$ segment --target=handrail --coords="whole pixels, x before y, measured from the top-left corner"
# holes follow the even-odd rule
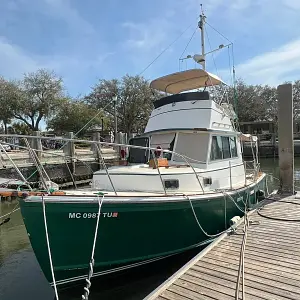
[[[12,164],[14,168],[17,172],[26,185],[28,186],[31,191],[32,189],[29,183],[21,172],[6,151],[1,143],[0,144],[1,150],[3,151],[8,158],[9,160]]]
[[[229,164],[230,178],[230,188],[232,191],[232,172],[231,167],[231,163],[229,160]]]
[[[205,194],[204,189],[199,179],[199,177],[194,168],[186,159],[184,156],[182,156],[183,158],[186,162],[192,169],[200,186],[204,195],[204,192]],[[179,155],[178,154],[174,152],[175,155]]]
[[[34,152],[30,146],[27,138],[24,138],[25,143],[27,146],[29,153],[30,154],[33,161],[40,175],[41,180],[45,190],[47,190],[49,193],[49,190],[46,183],[43,172],[46,174],[48,180],[50,181],[50,179],[48,175],[42,166],[39,162],[35,152]]]
[[[125,144],[105,142],[97,141],[83,140],[71,138],[44,137],[40,136],[18,135],[10,135],[0,134],[0,137],[11,137],[26,138],[30,138],[44,140],[69,141],[76,142],[83,142],[88,144],[95,145],[100,159],[104,161],[103,165],[108,176],[113,189],[117,196],[117,192],[113,184],[108,170],[105,163],[101,150],[101,145],[105,145],[123,147],[127,148],[140,149],[151,151],[154,158],[153,152],[158,149],[153,147],[147,146],[141,146]],[[203,194],[205,194],[205,192],[202,184],[200,178],[191,162],[192,161],[196,162],[200,164],[206,164],[206,162],[193,159],[189,157],[182,154],[177,153],[173,151],[165,149],[159,149],[163,153],[170,153],[181,158],[185,162],[187,166],[191,168],[196,178],[201,189]],[[163,180],[161,172],[157,166],[157,162],[155,162],[165,194],[167,194]],[[14,146],[18,146],[19,148],[28,150],[32,147],[25,147],[3,141],[0,143]],[[62,154],[52,151],[53,156],[59,156],[66,157],[75,158],[80,161],[77,157],[73,157],[69,155]],[[48,153],[43,150],[36,149],[33,151],[40,151],[46,153]],[[232,166],[230,164],[229,168],[231,173]],[[232,189],[232,182],[230,185]],[[232,177],[230,174],[230,179]]]
[[[115,195],[117,195],[117,192],[115,188],[110,175],[104,159],[103,158],[100,147],[98,146],[100,145],[96,145],[96,148],[99,156],[102,162],[103,166],[105,170],[109,180],[114,191]]]
[[[75,142],[92,144],[96,144],[114,146],[142,149],[147,150],[157,150],[157,148],[142,146],[133,145],[116,143],[107,142],[95,141],[77,139],[67,138],[62,138],[44,137],[40,136],[20,135],[10,135],[0,134],[0,137],[11,137],[26,138],[30,138],[46,140],[53,140],[60,141],[62,140],[70,142]],[[173,153],[181,157],[185,157],[201,164],[206,164],[206,161],[200,161],[190,158],[186,156],[167,149],[159,149],[163,152],[169,153]],[[4,144],[16,146],[16,144],[12,143],[4,142],[3,140],[2,144]]]
[[[165,195],[167,195],[166,189],[163,181],[161,173],[159,169],[159,167],[157,163],[157,161],[155,157],[154,150],[151,150],[151,151],[155,165],[156,169],[158,170],[158,174],[159,174],[162,185]]]
[[[160,149],[162,152],[175,154],[174,155],[182,158],[185,162],[192,170],[195,176],[203,194],[205,193],[203,186],[195,169],[190,163],[188,160],[192,160],[196,161],[200,163],[204,163],[204,162],[196,160],[193,159],[186,156],[167,149]],[[100,160],[102,156],[102,161],[104,160],[100,151],[99,146],[103,144],[118,145],[122,145],[128,148],[134,148],[147,150],[151,150],[153,156],[153,151],[158,149],[155,148],[140,146],[124,144],[109,143],[105,142],[91,141],[86,141],[91,144],[95,144],[97,150],[100,155]],[[105,168],[105,161],[104,163],[104,167],[106,171],[115,194],[117,194],[116,190],[112,182],[109,172],[107,168]],[[77,158],[76,157],[72,157],[64,154],[64,153],[61,154],[57,153],[53,153],[54,156],[73,158]],[[165,188],[160,170],[157,167],[159,175],[161,179],[165,194],[167,194]],[[4,144],[11,145],[15,146],[15,144],[6,142],[1,142]],[[17,146],[20,148],[25,149],[29,151],[29,147]],[[69,139],[68,138],[65,140],[79,141],[76,139]],[[37,151],[44,152],[46,151],[36,149],[33,151]],[[32,138],[40,138],[36,136],[35,136]],[[62,138],[58,139],[62,141]],[[22,137],[24,138],[23,134]]]
[[[51,155],[54,156],[62,157],[62,158],[75,159],[78,161],[83,163],[84,165],[85,163],[85,162],[76,157],[64,154],[65,153],[60,154],[60,153],[51,152]],[[0,145],[3,144],[11,146],[17,146],[19,148],[29,151],[28,147],[22,146],[7,142],[1,142]],[[44,150],[34,149],[35,152],[45,152]],[[87,167],[91,169],[92,173],[93,171],[93,170],[90,166],[86,165]],[[9,160],[14,164],[12,161],[10,157],[9,156]]]

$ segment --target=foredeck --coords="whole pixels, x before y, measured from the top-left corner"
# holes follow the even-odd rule
[[[300,195],[286,197],[274,195],[272,199],[266,200],[261,204],[260,208],[249,213],[249,225],[244,235],[244,219],[239,225],[234,233],[229,235],[226,233],[218,238],[148,296],[144,299],[174,300],[207,299],[219,299],[224,300],[239,299],[279,299],[300,299]],[[244,257],[244,285],[243,282],[243,255]],[[242,250],[243,240],[245,244],[245,251]],[[242,296],[242,289],[244,289],[244,298]]]

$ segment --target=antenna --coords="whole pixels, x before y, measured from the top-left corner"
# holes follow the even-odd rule
[[[215,30],[210,24],[206,22],[206,17],[204,13],[202,4],[200,4],[201,10],[200,19],[198,23],[198,28],[200,29],[201,35],[201,54],[187,55],[186,57],[182,58],[182,56],[187,48],[197,29],[196,29],[188,43],[179,59],[179,71],[180,69],[180,63],[184,61],[184,60],[191,59],[191,57],[194,61],[202,66],[203,70],[206,70],[206,56],[227,47],[228,49],[233,43],[217,31],[217,32],[231,43],[224,45],[225,44],[220,44],[217,48],[206,53],[205,52],[205,24],[209,25],[213,29]]]
[[[200,20],[198,23],[198,26],[201,32],[201,43],[202,53],[201,58],[198,54],[196,58],[195,56],[194,59],[196,62],[201,64],[204,70],[205,70],[205,35],[204,28],[206,17],[204,14],[203,9],[203,7],[201,3],[200,5],[201,9]]]

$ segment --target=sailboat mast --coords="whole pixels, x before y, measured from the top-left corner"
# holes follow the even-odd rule
[[[202,9],[202,4],[201,6],[201,10],[200,21],[198,23],[198,27],[200,28],[201,34],[201,41],[202,55],[203,61],[201,61],[201,64],[204,70],[205,70],[205,38],[204,33],[205,35],[204,29],[205,31],[204,26],[206,17]]]

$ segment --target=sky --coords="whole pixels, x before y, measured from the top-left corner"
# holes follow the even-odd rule
[[[200,32],[196,30],[200,12],[200,1],[207,17],[206,36],[206,52],[230,41],[234,43],[233,53],[226,48],[207,57],[207,70],[222,77],[227,83],[231,83],[231,68],[234,60],[237,78],[243,78],[248,84],[262,84],[277,85],[284,82],[300,79],[300,0],[150,0],[111,0],[107,1],[91,0],[1,0],[0,5],[0,75],[8,79],[21,78],[24,74],[44,67],[53,71],[64,80],[66,91],[72,96],[76,97],[86,95],[99,79],[119,78],[126,74],[133,75],[140,74],[150,80],[177,71],[195,67],[195,63],[190,59],[180,63],[179,58],[201,52]],[[145,69],[163,50],[164,52],[149,68]],[[192,36],[193,37],[185,52],[183,52]],[[227,40],[213,29],[217,29]]]

